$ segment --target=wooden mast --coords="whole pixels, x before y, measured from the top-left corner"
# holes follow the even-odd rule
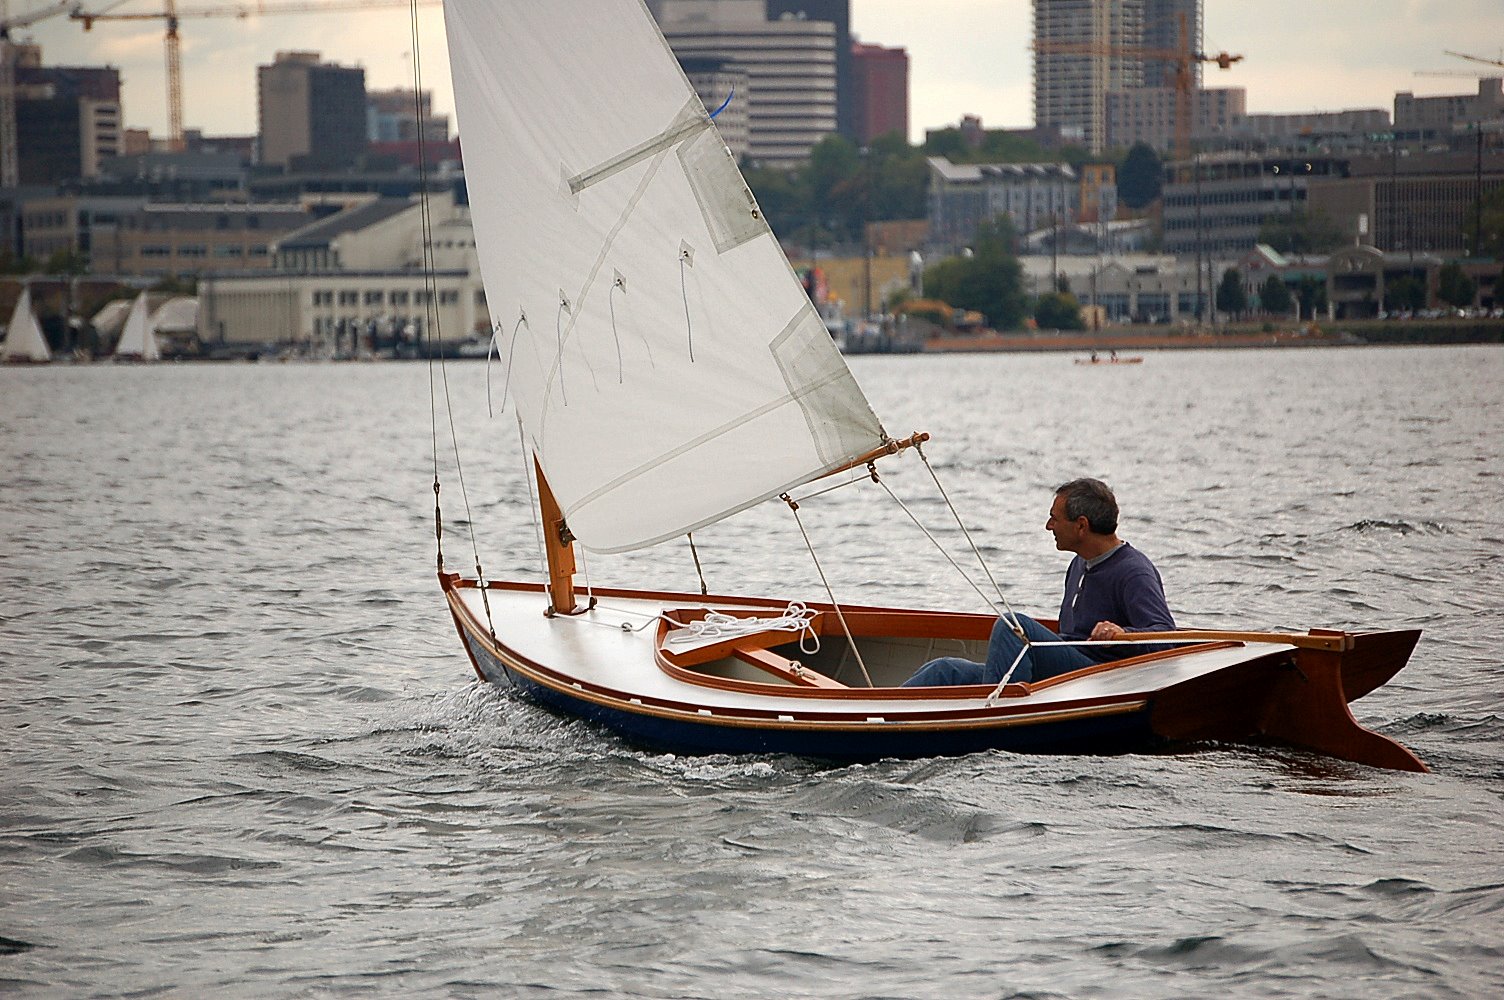
[[[577,610],[573,581],[576,565],[572,546],[573,538],[568,529],[560,506],[552,493],[542,469],[535,455],[534,460],[539,495],[544,544],[549,576],[548,588],[551,600],[548,614],[574,614]]]

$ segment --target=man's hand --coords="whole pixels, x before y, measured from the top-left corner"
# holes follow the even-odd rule
[[[1090,634],[1090,639],[1100,641],[1118,639],[1126,635],[1126,630],[1114,623],[1106,621],[1098,622]]]

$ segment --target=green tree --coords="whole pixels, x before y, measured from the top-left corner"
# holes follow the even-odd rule
[[[1157,199],[1161,193],[1164,176],[1163,165],[1157,153],[1147,144],[1140,142],[1131,147],[1118,170],[1117,187],[1119,200],[1132,209],[1142,209]]]
[[[926,155],[944,157],[954,162],[963,162],[970,153],[960,129],[953,127],[929,132],[922,150]]]
[[[1229,268],[1225,270],[1216,292],[1215,304],[1219,311],[1239,317],[1247,310],[1248,304],[1247,295],[1240,275],[1236,269]]]
[[[797,229],[808,222],[808,199],[799,173],[744,164],[742,170],[749,187],[754,193],[764,217],[777,235],[792,237]]]
[[[1014,329],[1020,325],[1026,313],[1026,297],[1023,290],[1022,269],[1014,253],[1016,238],[1013,228],[1005,217],[979,226],[971,256],[950,258],[926,269],[923,279],[924,297],[942,300],[957,308],[981,312],[993,328]]]
[[[1261,226],[1256,240],[1283,254],[1318,254],[1334,250],[1348,242],[1348,237],[1331,217],[1320,211],[1310,212],[1299,210],[1290,213],[1267,217]]]
[[[1426,304],[1426,289],[1423,281],[1413,275],[1405,275],[1386,284],[1385,289],[1386,306],[1390,312],[1413,312],[1423,309]]]
[[[1504,258],[1504,186],[1500,186],[1485,197],[1482,204],[1480,241],[1481,245],[1481,253],[1475,252],[1475,256],[1490,256],[1496,258]],[[1468,238],[1471,243],[1472,233],[1468,232]]]
[[[64,248],[53,252],[47,259],[42,269],[46,274],[66,275],[77,275],[86,273],[88,269],[88,259],[86,255],[76,249]]]
[[[1439,274],[1438,287],[1438,298],[1457,308],[1464,308],[1472,305],[1477,293],[1477,283],[1465,273],[1459,264],[1454,261],[1443,266]]]
[[[1035,306],[1034,317],[1040,329],[1077,330],[1084,329],[1085,325],[1078,300],[1068,292],[1055,292],[1041,296]]]
[[[1289,288],[1279,276],[1271,274],[1261,287],[1259,294],[1261,307],[1265,312],[1282,315],[1291,312],[1293,307],[1293,298]]]
[[[1326,282],[1310,275],[1299,279],[1296,284],[1295,294],[1300,306],[1301,315],[1307,318],[1313,317],[1327,307]]]

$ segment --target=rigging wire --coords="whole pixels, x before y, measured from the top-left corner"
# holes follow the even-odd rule
[[[433,445],[434,485],[437,517],[442,521],[438,500],[440,491],[438,454],[437,403],[434,382],[434,354],[439,353],[438,364],[461,498],[465,513],[466,526],[473,552],[478,585],[491,636],[495,638],[494,625],[474,527],[474,521],[463,472],[446,365],[442,356],[443,339],[437,299],[437,284],[433,250],[433,231],[430,207],[426,147],[423,127],[421,38],[416,0],[410,0],[410,20],[413,68],[415,118],[420,124],[417,141],[420,197],[420,219],[425,298],[425,318],[424,339],[427,344]],[[442,568],[442,551],[438,558]]]
[[[875,687],[861,654],[860,650],[857,646],[842,609],[824,572],[809,536],[803,525],[798,513],[799,504],[788,494],[784,493],[779,496],[789,507],[800,530],[825,589],[848,641],[849,647],[855,655],[858,665],[869,688]]]

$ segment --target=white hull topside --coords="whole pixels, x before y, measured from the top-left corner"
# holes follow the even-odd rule
[[[1054,712],[1084,703],[1138,703],[1164,688],[1235,665],[1295,649],[1280,643],[1208,644],[1150,660],[1092,672],[1032,689],[1027,695],[997,698],[989,707],[987,695],[974,688],[892,690],[930,658],[949,655],[985,657],[973,640],[858,637],[858,644],[875,685],[870,696],[862,696],[861,670],[849,656],[838,673],[854,689],[831,696],[810,689],[793,689],[769,683],[756,692],[691,681],[664,669],[657,656],[657,629],[650,623],[662,613],[693,607],[713,607],[718,610],[753,609],[776,616],[782,607],[758,601],[669,594],[631,597],[600,591],[597,607],[577,615],[545,617],[549,597],[541,591],[491,587],[484,602],[478,588],[457,588],[450,593],[482,637],[487,631],[487,609],[496,629],[496,646],[508,664],[545,683],[551,680],[580,684],[621,699],[731,710],[751,708],[795,716],[834,713],[861,720],[880,715],[886,722],[918,713],[933,721],[937,713],[962,715]],[[820,641],[827,654],[847,645],[844,636],[825,635]],[[741,676],[751,680],[769,681],[749,666]]]

